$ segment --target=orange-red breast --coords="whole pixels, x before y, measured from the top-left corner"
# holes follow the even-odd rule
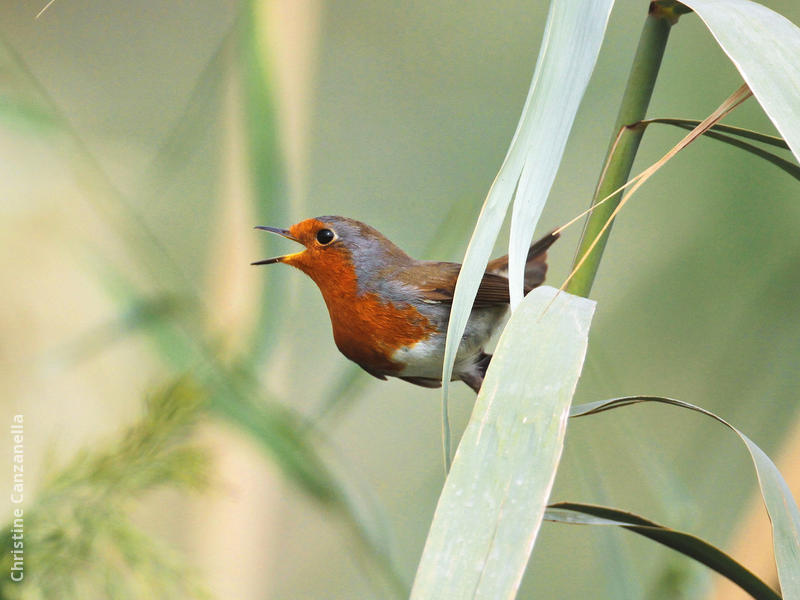
[[[300,222],[287,230],[262,226],[257,227],[300,243],[305,247],[301,252],[251,263],[255,265],[286,263],[306,273],[319,287],[329,311],[335,343],[345,356],[379,379],[393,376],[423,387],[440,387],[446,333],[456,281],[461,265],[456,263],[415,260],[376,230],[366,224],[341,216],[322,216]],[[510,302],[507,275],[508,257],[504,256],[489,262],[477,293],[471,314],[456,357],[452,380],[460,379],[477,392],[480,388],[491,357],[484,352],[484,346],[501,323]],[[551,233],[531,246],[527,257],[525,279],[525,292],[543,283],[547,268],[546,251],[559,235]]]

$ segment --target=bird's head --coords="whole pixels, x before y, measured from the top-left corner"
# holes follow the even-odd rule
[[[355,220],[338,216],[323,216],[304,220],[286,229],[264,226],[255,228],[275,233],[305,246],[298,252],[255,262],[252,265],[284,263],[299,269],[311,277],[323,291],[330,285],[343,285],[350,280],[361,281],[382,269],[392,261],[409,260],[407,255],[374,228]]]

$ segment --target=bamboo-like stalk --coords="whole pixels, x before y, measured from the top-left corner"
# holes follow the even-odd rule
[[[613,131],[604,168],[592,200],[593,206],[627,182],[645,128],[637,126],[627,127],[644,119],[651,98],[671,27],[677,21],[678,11],[672,6],[666,6],[658,2],[653,2],[646,18]],[[589,249],[595,238],[600,235],[600,240],[566,287],[567,292],[588,297],[597,272],[604,248],[610,232],[610,227],[601,235],[600,231],[619,203],[623,194],[619,193],[616,197],[604,203],[591,213],[586,222],[574,261],[573,269]]]

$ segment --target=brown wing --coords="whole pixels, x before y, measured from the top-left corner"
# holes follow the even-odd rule
[[[395,275],[401,282],[418,287],[424,301],[434,304],[452,304],[455,285],[461,265],[455,263],[419,261],[407,267],[400,273]],[[505,304],[510,302],[507,276],[508,255],[490,261],[480,284],[474,303],[474,307],[487,307]],[[547,250],[558,238],[560,234],[551,232],[530,246],[526,259],[525,280],[525,293],[543,283],[547,269]]]
[[[483,307],[494,306],[500,304],[508,304],[510,301],[508,280],[504,277],[491,273],[484,273],[473,306],[478,307]]]
[[[432,304],[452,304],[456,280],[460,270],[460,265],[455,263],[433,262],[419,262],[408,267],[399,275],[399,279],[406,284],[412,285],[418,289],[424,302],[428,302]],[[486,307],[509,303],[509,297],[508,282],[506,278],[492,273],[485,273],[479,287],[474,304],[477,307]]]

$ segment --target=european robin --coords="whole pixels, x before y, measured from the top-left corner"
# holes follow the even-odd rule
[[[322,216],[297,223],[288,229],[260,226],[255,228],[278,234],[305,246],[300,252],[259,261],[252,265],[285,263],[303,271],[318,285],[329,311],[335,343],[342,353],[376,378],[396,377],[423,387],[436,388],[441,386],[441,373],[446,334],[456,281],[461,265],[457,263],[415,260],[372,227],[355,220],[338,216]],[[501,323],[508,308],[509,294],[507,275],[508,257],[504,256],[489,262],[479,287],[468,323],[457,352],[452,380],[460,379],[478,393],[491,358],[483,348]],[[525,293],[543,282],[547,270],[546,251],[559,235],[552,232],[532,245],[527,256],[525,278]]]

